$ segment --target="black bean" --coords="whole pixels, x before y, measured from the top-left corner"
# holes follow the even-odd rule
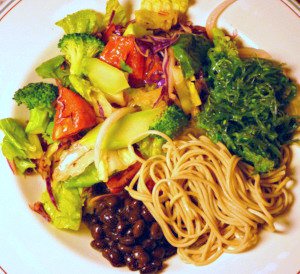
[[[133,231],[133,236],[136,238],[140,238],[138,237],[142,236],[143,233],[145,229],[145,224],[143,220],[141,219],[139,220],[134,224],[132,229]]]
[[[127,265],[130,270],[134,271],[138,270],[138,264],[136,260],[130,255],[126,254],[124,257],[126,265]]]
[[[132,200],[131,204],[130,205],[131,208],[140,210],[141,206],[142,206],[142,202],[138,200]]]
[[[112,231],[107,235],[115,242],[119,242],[119,241],[121,237],[122,236],[118,233],[114,231]]]
[[[120,234],[120,235],[123,234],[124,231],[126,230],[127,226],[126,222],[122,220],[120,220],[117,225],[116,228],[116,232]]]
[[[117,246],[120,252],[121,251],[123,253],[131,253],[133,249],[131,246],[127,246],[123,244],[119,243]]]
[[[159,259],[163,259],[165,255],[165,249],[162,247],[157,247],[157,248],[153,250],[151,254],[154,258]]]
[[[100,224],[95,224],[91,226],[91,234],[94,239],[103,239],[105,235],[104,234],[103,230]]]
[[[99,215],[100,215],[100,214],[107,206],[107,205],[104,200],[101,199],[97,204],[96,210],[96,214]]]
[[[151,214],[145,206],[143,204],[141,212],[141,216],[143,217],[146,222],[153,222],[154,220],[153,216]]]
[[[171,246],[172,247],[165,248],[165,258],[167,258],[174,255],[175,253],[176,255],[177,249],[175,247]]]
[[[101,212],[100,217],[101,222],[111,225],[115,225],[117,223],[117,219],[114,213],[109,209],[105,209]]]
[[[157,271],[162,269],[162,261],[160,260],[154,260],[149,264],[153,266],[157,269]]]
[[[119,197],[114,195],[115,196],[110,196],[105,198],[105,201],[108,207],[112,208],[116,208],[114,207],[118,206],[119,202]]]
[[[160,227],[157,222],[155,222],[151,225],[150,232],[150,237],[153,239],[158,240],[162,238],[163,237],[163,233]]]
[[[125,245],[127,246],[131,246],[135,244],[135,239],[133,237],[129,236],[125,236],[120,238],[120,243]]]
[[[109,248],[105,248],[102,252],[103,257],[104,257],[109,260],[112,265],[116,267],[119,267],[124,265],[125,264],[123,258],[118,250]]]
[[[148,251],[153,251],[151,250],[155,249],[156,245],[155,241],[152,239],[145,239],[142,243],[143,248]]]
[[[102,249],[106,247],[107,247],[107,245],[106,241],[102,239],[103,240],[96,239],[98,240],[94,240],[91,242],[91,246],[95,249]]]
[[[140,269],[140,273],[156,273],[158,269],[154,266],[150,264],[146,265]]]
[[[131,226],[126,232],[125,235],[128,236],[133,236],[133,230]]]
[[[132,209],[128,214],[127,218],[130,223],[134,223],[138,220],[140,219],[140,215],[138,211],[136,209]]]
[[[132,252],[133,257],[138,261],[139,268],[140,267],[142,267],[146,265],[149,261],[149,256],[146,251],[144,251],[142,247],[138,245],[139,246],[135,246]]]

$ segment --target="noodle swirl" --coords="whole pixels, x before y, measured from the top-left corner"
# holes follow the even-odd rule
[[[175,141],[169,139],[163,147],[165,155],[155,156],[143,161],[142,165],[140,170],[127,188],[130,195],[135,199],[142,201],[161,227],[165,236],[169,243],[178,248],[178,253],[185,262],[192,263],[196,265],[206,265],[217,259],[223,252],[230,253],[242,252],[256,244],[258,240],[258,231],[261,225],[265,225],[274,232],[274,217],[284,212],[291,203],[292,197],[286,186],[289,179],[287,172],[290,156],[288,147],[283,147],[283,153],[282,162],[279,168],[265,174],[255,174],[253,167],[240,161],[239,157],[231,154],[223,144],[219,143],[215,144],[205,136],[196,137],[190,133]],[[148,181],[153,181],[155,185],[151,193],[147,186]]]

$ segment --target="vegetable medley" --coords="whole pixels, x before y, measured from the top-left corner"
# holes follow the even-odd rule
[[[267,172],[277,167],[281,158],[280,147],[290,141],[298,125],[297,118],[286,114],[286,107],[296,94],[296,86],[283,72],[282,66],[275,62],[258,58],[239,58],[237,43],[218,28],[213,30],[213,42],[208,38],[204,27],[195,26],[185,20],[183,14],[187,11],[188,1],[142,1],[141,9],[135,12],[135,20],[130,22],[123,6],[116,0],[108,0],[105,15],[93,10],[82,10],[69,15],[55,23],[65,31],[57,46],[62,54],[44,62],[35,71],[42,79],[53,79],[53,85],[43,82],[31,83],[16,91],[13,98],[18,105],[23,104],[30,110],[29,121],[24,124],[12,118],[0,120],[0,128],[5,134],[1,150],[15,173],[19,174],[40,173],[46,182],[46,190],[41,199],[33,208],[59,228],[78,230],[82,219],[82,207],[85,203],[89,187],[103,181],[112,193],[120,193],[140,169],[136,155],[145,159],[163,153],[164,137],[145,133],[149,130],[158,130],[173,140],[186,130],[205,132],[215,142],[221,141],[235,154],[255,167],[256,172]]]

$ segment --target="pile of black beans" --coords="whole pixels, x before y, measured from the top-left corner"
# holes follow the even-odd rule
[[[91,243],[92,247],[102,252],[103,257],[110,261],[113,266],[118,267],[127,265],[130,270],[134,271],[138,270],[142,273],[155,273],[163,268],[163,261],[176,253],[176,248],[170,245],[165,238],[160,227],[143,203],[130,197],[126,191],[119,194],[106,194],[102,196],[95,205],[94,214],[85,214],[85,221],[90,229],[92,236],[94,239]]]

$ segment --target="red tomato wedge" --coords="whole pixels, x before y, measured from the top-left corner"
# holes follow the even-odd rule
[[[121,69],[121,63],[124,62],[131,67],[132,71],[129,75],[129,84],[133,87],[138,87],[143,85],[144,72],[145,68],[146,59],[137,49],[135,43],[135,36],[124,36],[126,37],[116,35],[112,35],[100,56],[100,59],[105,62],[120,69]]]
[[[126,170],[119,172],[111,177],[108,181],[107,183],[107,187],[108,187],[111,193],[118,193],[122,191],[123,190],[125,186],[127,186],[139,170],[141,166],[141,164],[140,162],[136,162],[136,163],[128,167]]]
[[[87,102],[79,95],[69,89],[63,87],[59,87],[59,95],[57,99],[56,106],[56,112],[54,120],[54,127],[52,136],[53,140],[58,140],[72,136],[83,130],[93,127],[97,124],[96,115],[91,105]]]

